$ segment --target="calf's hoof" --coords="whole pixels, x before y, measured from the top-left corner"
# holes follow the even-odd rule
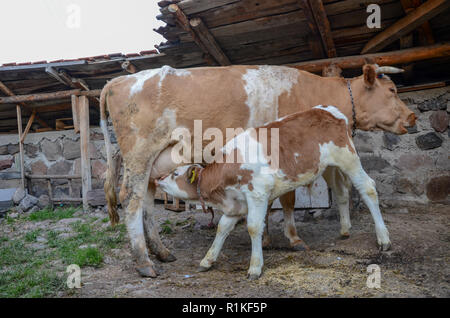
[[[197,272],[204,272],[209,271],[211,267],[208,267],[200,266],[197,268]]]
[[[160,261],[165,262],[173,262],[177,260],[177,258],[172,254],[170,253],[166,255],[158,255],[157,257]]]
[[[340,238],[343,240],[348,239],[350,237],[350,233],[346,232],[343,233],[342,232]]]
[[[247,278],[252,281],[257,280],[259,279],[260,275],[254,274],[248,274]]]
[[[145,277],[157,278],[157,274],[155,270],[150,266],[146,266],[144,267],[137,267],[136,269],[140,276]]]

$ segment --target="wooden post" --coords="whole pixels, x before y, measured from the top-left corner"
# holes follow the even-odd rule
[[[71,98],[72,110],[72,114],[74,126],[74,131],[75,133],[79,133],[80,132],[79,115],[79,100],[78,96],[74,95],[72,95]]]
[[[91,189],[91,172],[89,152],[89,137],[90,133],[89,128],[89,99],[85,96],[80,96],[78,102],[79,107],[80,123],[80,136],[81,158],[82,189],[83,209],[86,212],[88,209],[88,203],[87,194]]]
[[[17,115],[18,128],[19,140],[20,160],[21,180],[21,185],[22,189],[25,189],[25,182],[24,163],[24,154],[22,136],[22,122],[21,109],[20,105],[16,105]]]

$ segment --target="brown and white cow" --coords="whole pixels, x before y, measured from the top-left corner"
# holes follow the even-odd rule
[[[346,79],[340,78],[325,78],[293,68],[278,66],[240,66],[196,68],[181,70],[165,66],[159,69],[146,70],[132,75],[119,77],[109,82],[104,88],[101,95],[101,124],[105,139],[108,163],[105,191],[112,225],[118,222],[117,201],[114,189],[114,170],[112,164],[112,153],[106,125],[106,110],[111,118],[123,158],[124,168],[124,178],[119,198],[126,210],[126,223],[130,237],[132,252],[137,262],[137,270],[141,275],[154,277],[153,262],[149,259],[146,244],[162,261],[172,261],[176,259],[162,243],[151,212],[154,208],[154,186],[151,180],[161,177],[177,167],[170,159],[171,150],[174,145],[170,135],[176,127],[185,127],[193,133],[194,120],[202,120],[203,130],[213,126],[222,131],[224,136],[226,128],[244,128],[261,126],[282,116],[309,109],[318,104],[336,104],[348,118],[352,118],[352,104]],[[394,83],[386,77],[377,78],[380,68],[374,65],[364,65],[363,75],[349,80],[354,100],[357,128],[365,130],[382,129],[401,134],[406,132],[405,127],[414,125],[415,116],[397,96]],[[335,177],[330,185],[338,197],[342,221],[348,218],[348,187],[338,173],[332,173]],[[344,233],[348,232],[348,226],[342,226]],[[281,200],[286,204],[290,200]]]
[[[389,234],[381,216],[374,182],[363,169],[349,133],[348,120],[335,106],[318,106],[310,110],[290,115],[282,119],[255,129],[250,128],[227,143],[222,151],[225,156],[233,156],[242,163],[228,163],[228,159],[218,163],[213,163],[203,168],[197,164],[178,167],[172,174],[154,182],[167,193],[184,200],[199,201],[212,205],[224,213],[219,223],[214,243],[200,264],[201,271],[209,269],[216,260],[226,238],[242,215],[247,215],[247,224],[252,243],[252,254],[248,273],[250,278],[254,279],[260,276],[263,264],[262,249],[262,237],[268,204],[280,196],[301,186],[309,185],[329,168],[338,169],[354,184],[371,213],[374,220],[378,244],[381,250],[387,250],[390,246]],[[260,130],[265,128],[269,140],[274,129],[278,129],[279,140],[277,149],[273,145],[266,142],[262,142]],[[273,161],[273,151],[278,151],[278,161],[274,166]]]

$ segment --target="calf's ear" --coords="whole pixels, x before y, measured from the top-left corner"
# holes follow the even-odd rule
[[[367,88],[371,88],[375,84],[376,78],[376,68],[375,66],[370,64],[367,64],[363,66],[363,68],[364,82]]]
[[[198,178],[200,169],[201,169],[200,167],[196,166],[192,165],[194,166],[189,167],[186,174],[187,181],[191,184],[193,184]]]

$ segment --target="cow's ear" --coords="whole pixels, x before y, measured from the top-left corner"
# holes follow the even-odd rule
[[[366,86],[366,87],[371,88],[375,84],[376,78],[376,68],[375,66],[370,64],[367,64],[363,66],[363,68],[364,82]]]

